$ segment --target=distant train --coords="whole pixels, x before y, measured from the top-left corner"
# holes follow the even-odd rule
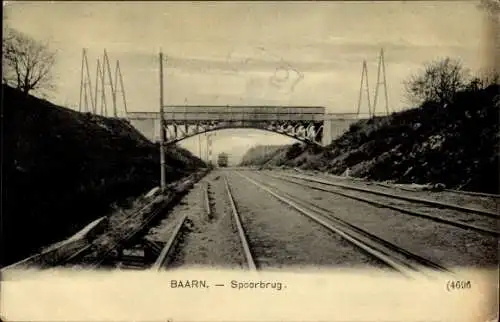
[[[227,167],[228,165],[228,155],[225,153],[220,153],[218,156],[218,158],[217,163],[219,167]]]

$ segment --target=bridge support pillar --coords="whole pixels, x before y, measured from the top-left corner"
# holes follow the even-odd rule
[[[322,146],[326,146],[331,143],[331,142],[333,138],[332,133],[332,121],[328,119],[325,119],[323,122],[322,144]]]

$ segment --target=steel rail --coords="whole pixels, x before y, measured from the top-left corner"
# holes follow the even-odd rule
[[[118,224],[116,228],[120,228],[131,221],[133,219],[142,214],[147,208],[152,207],[151,211],[152,215],[148,216],[145,222],[136,229],[131,232],[118,242],[113,244],[112,248],[105,252],[106,256],[118,246],[119,244],[124,242],[142,230],[160,211],[154,208],[158,202],[157,198],[153,199],[140,206],[139,209],[132,211],[123,221]],[[35,254],[17,262],[11,264],[0,269],[2,271],[15,268],[15,267],[29,264],[35,261],[43,261],[44,257],[48,256],[62,250],[69,245],[86,240],[82,237],[81,240],[73,240],[71,238],[61,241],[59,245],[44,250],[37,254]],[[51,264],[50,266],[66,264],[80,256],[93,247],[92,241],[91,242],[82,246],[71,254],[67,255]],[[172,201],[174,195],[166,194],[160,202],[164,205]],[[93,262],[92,268],[97,267],[105,259]],[[206,173],[201,172],[202,176],[206,174]],[[164,207],[159,207],[161,211]],[[97,236],[94,240],[98,238]]]
[[[211,211],[209,195],[209,185],[210,185],[207,181],[206,185],[203,186],[204,199],[204,203],[206,215],[210,218],[212,214]]]
[[[497,199],[500,198],[500,194],[487,193],[470,191],[451,189],[443,189],[443,191],[469,196],[476,196],[488,198],[493,198]],[[417,188],[412,188],[408,186],[398,185],[392,185],[387,183],[374,181],[372,182],[368,182],[374,184],[380,186],[388,188],[396,188],[402,190],[411,192],[415,192],[424,191]],[[366,180],[356,178],[356,181],[368,183]],[[329,177],[342,179],[343,177],[331,175]],[[353,179],[355,178],[350,178]]]
[[[492,198],[500,198],[500,194],[485,193],[479,192],[467,191],[461,190],[447,189],[443,189],[448,192],[466,195],[472,196],[476,196]]]
[[[420,198],[404,196],[400,195],[396,195],[367,188],[355,187],[351,185],[347,185],[333,182],[328,180],[319,179],[304,175],[280,174],[281,175],[323,184],[351,190],[369,193],[393,198],[407,201],[416,202],[433,206],[466,212],[489,217],[500,219],[500,214],[493,212],[485,210],[460,206],[456,205],[432,200]]]
[[[299,205],[296,202],[289,199],[278,194],[262,184],[240,173],[237,174],[241,176],[273,196],[277,199],[301,213],[327,229],[328,230],[340,236],[351,243],[385,264],[406,276],[415,278],[422,275],[406,262],[394,257],[390,255],[379,247],[355,237],[353,233],[349,233],[328,221],[322,216],[316,212]]]
[[[131,214],[116,227],[118,229],[122,227],[133,219],[140,215],[144,210],[153,205],[154,205],[155,201],[156,200],[153,200],[148,203],[147,204],[142,206]],[[92,244],[88,244],[83,247],[72,254],[65,259],[64,262],[69,262],[75,259],[86,251],[92,248]]]
[[[138,228],[131,231],[122,238],[117,241],[113,242],[109,248],[103,252],[102,256],[91,262],[90,268],[97,268],[101,263],[105,261],[111,252],[115,250],[120,245],[131,239],[149,225],[149,223],[161,213],[174,198],[174,195],[169,195],[170,198],[166,199],[162,201],[162,205],[153,210],[152,212],[146,219]]]
[[[314,210],[304,204],[300,205],[297,199],[292,200],[273,191],[268,187],[240,173],[237,174],[241,176],[273,196],[277,199],[301,213],[327,229],[340,236],[380,261],[391,267],[406,276],[412,278],[421,277],[424,273],[423,268],[428,267],[437,268],[443,271],[448,271],[440,265],[431,262],[407,251],[398,246],[391,243],[369,233],[361,229],[340,220],[337,220],[320,212]],[[394,252],[405,257],[409,257],[414,261],[408,260],[403,260],[394,256]],[[416,261],[420,265],[414,265]]]
[[[64,248],[80,243],[84,244],[77,250],[72,254],[67,255],[55,261],[56,265],[67,260],[72,257],[75,253],[79,253],[86,250],[90,247],[89,241],[87,238],[86,234],[82,235],[77,238],[74,237],[87,229],[95,227],[93,224],[96,224],[107,218],[104,216],[93,221],[78,232],[72,236],[64,240],[49,246],[45,249],[38,253],[4,267],[1,269],[2,271],[11,269],[25,265],[29,265],[36,262],[43,262],[45,257],[55,254],[59,251],[64,252]],[[92,227],[89,226],[93,225]]]
[[[390,205],[377,201],[357,196],[355,196],[338,191],[330,190],[314,186],[296,182],[280,175],[265,174],[272,177],[304,186],[306,186],[312,189],[331,193],[336,194],[341,196],[370,204],[377,207],[381,207],[393,210],[413,216],[425,218],[433,221],[442,223],[468,230],[473,230],[482,233],[495,236],[497,237],[500,236],[500,232],[496,230],[489,229],[484,227],[468,224],[462,223],[454,220],[446,219],[423,213],[412,210],[405,209],[397,206]]]
[[[149,225],[162,211],[169,206],[174,199],[178,196],[174,193],[168,193],[163,196],[163,200],[161,200],[160,205],[155,208],[153,208],[151,213],[146,219],[138,228],[131,231],[124,237],[117,241],[113,242],[111,247],[109,247],[104,251],[102,256],[91,263],[90,268],[97,268],[100,264],[106,260],[110,253],[114,251],[118,246],[133,238]],[[197,178],[197,174],[202,174],[198,173],[187,177],[190,178]],[[185,191],[185,189],[178,190],[174,189],[177,193],[181,193]],[[153,200],[149,205],[156,205],[156,200]],[[188,182],[190,179],[185,180],[181,182],[185,183]],[[134,215],[137,216],[137,214]]]
[[[157,202],[156,198],[139,207],[141,208],[134,211],[121,222],[118,225],[115,229],[118,229],[124,226],[137,217],[142,214],[148,208],[154,206]],[[92,243],[87,245],[86,245],[69,256],[61,263],[67,262],[66,263],[76,259],[77,257],[82,255],[88,250],[92,248]],[[127,240],[129,236],[135,233],[135,229],[132,233],[127,235],[121,242]],[[111,251],[120,243],[115,243]],[[95,268],[100,264],[95,264],[90,267]],[[138,229],[139,231],[145,225],[141,225]],[[152,211],[155,215],[156,208]],[[162,202],[168,202],[167,200]],[[106,254],[110,254],[107,251]],[[168,194],[166,197],[169,198]],[[146,221],[149,223],[149,220]]]
[[[433,262],[410,252],[394,244],[371,233],[348,222],[334,215],[330,210],[315,204],[305,199],[295,195],[285,192],[274,185],[269,184],[276,190],[280,191],[281,194],[308,208],[313,209],[317,212],[335,221],[335,222],[371,239],[376,241],[376,242],[394,250],[398,252],[411,259],[415,260],[425,266],[434,268],[435,269],[443,271],[450,271],[442,265]]]
[[[235,221],[237,226],[238,232],[244,253],[248,268],[253,271],[257,270],[257,268],[252,255],[247,239],[246,234],[242,225],[240,215],[235,204],[235,202],[230,189],[228,181],[226,176],[224,176],[225,187],[229,201],[231,206],[233,217]]]
[[[159,271],[162,269],[166,268],[171,257],[174,249],[177,244],[178,239],[183,226],[185,225],[187,219],[187,215],[184,215],[179,221],[172,233],[168,241],[160,253],[157,259],[151,268],[154,270]]]

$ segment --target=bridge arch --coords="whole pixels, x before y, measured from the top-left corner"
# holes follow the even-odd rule
[[[316,145],[321,146],[321,142],[314,141],[307,137],[293,134],[285,132],[260,127],[244,126],[229,126],[227,127],[219,127],[207,129],[198,132],[192,133],[170,140],[166,140],[166,144],[169,145],[176,144],[186,139],[207,133],[225,130],[228,129],[249,129],[262,131],[269,132],[282,135],[296,140],[310,145]]]
[[[315,145],[321,145],[322,132],[324,124],[316,122],[251,122],[247,123],[235,122],[212,122],[192,124],[171,122],[164,125],[164,136],[166,144],[174,144],[197,135],[227,129],[251,129],[264,131],[282,135],[297,140],[306,144]]]

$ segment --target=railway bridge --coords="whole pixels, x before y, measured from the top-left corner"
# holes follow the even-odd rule
[[[348,113],[326,114],[326,107],[310,106],[245,106],[227,105],[223,106],[209,105],[185,105],[177,106],[164,104],[164,84],[163,67],[164,61],[163,52],[159,53],[159,62],[160,108],[154,112],[127,112],[127,117],[133,125],[153,141],[160,140],[162,147],[169,144],[173,144],[190,137],[201,134],[222,129],[241,128],[251,128],[273,132],[288,136],[309,144],[327,145],[336,137],[348,129],[351,124],[359,119],[359,108],[357,113]]]
[[[141,122],[149,123],[150,133],[145,133],[147,137],[153,140],[157,139],[156,134],[156,128],[159,128],[158,134],[160,143],[161,171],[161,188],[166,187],[166,150],[168,146],[190,137],[204,133],[223,129],[240,128],[251,128],[273,132],[297,139],[308,144],[327,145],[337,136],[349,128],[350,124],[359,120],[359,108],[357,113],[327,114],[325,107],[309,106],[238,106],[232,105],[220,106],[208,105],[204,106],[196,105],[170,106],[164,104],[164,84],[163,67],[164,61],[163,52],[159,53],[159,84],[160,104],[157,112],[127,112],[127,117],[137,129],[145,128],[137,124]]]
[[[80,91],[80,111],[89,111],[88,103],[91,103],[90,111],[97,114],[98,92],[102,93],[101,102],[101,114],[107,115],[106,97],[108,92],[105,87],[107,73],[111,89],[114,117],[117,117],[116,99],[118,92],[122,92],[125,116],[132,124],[136,128],[152,141],[160,141],[167,144],[173,144],[193,136],[217,130],[235,128],[250,128],[273,132],[290,137],[309,144],[327,145],[347,130],[351,124],[361,119],[369,118],[375,115],[375,106],[377,101],[378,85],[383,84],[386,90],[385,73],[385,66],[383,60],[383,50],[381,50],[379,61],[379,74],[377,78],[377,86],[373,108],[370,101],[367,77],[366,61],[363,62],[363,68],[357,113],[327,113],[325,107],[317,106],[279,106],[195,105],[164,105],[164,86],[163,71],[164,57],[162,52],[159,53],[159,67],[160,107],[151,111],[132,112],[127,110],[124,88],[118,61],[114,81],[111,75],[111,70],[106,50],[104,52],[102,65],[97,61],[96,87],[93,94],[85,49],[83,49]],[[366,84],[366,93],[368,100],[368,114],[360,114],[363,84]],[[384,72],[384,81],[380,83],[380,75],[381,65]],[[386,111],[388,115],[387,98],[386,92]],[[121,83],[121,91],[116,85]]]
[[[182,106],[163,106],[163,119],[160,112],[128,112],[127,117],[135,127],[151,140],[155,141],[160,140],[160,133],[164,132],[164,142],[168,144],[176,143],[190,137],[208,132],[224,129],[239,128],[250,128],[272,132],[287,136],[309,144],[326,145],[347,130],[352,123],[360,120],[360,115],[356,113],[333,113],[327,114],[324,107],[306,106],[215,106],[186,105]]]

